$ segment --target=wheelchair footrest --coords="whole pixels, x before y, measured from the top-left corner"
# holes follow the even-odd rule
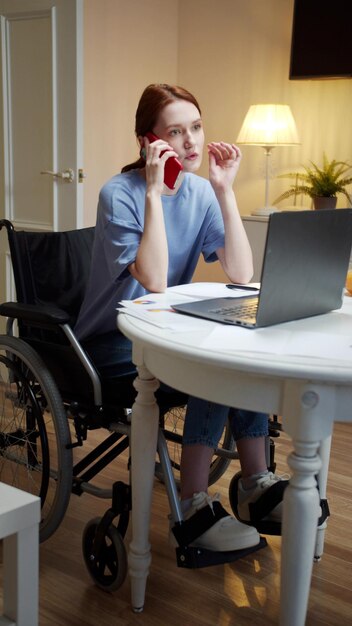
[[[252,522],[252,525],[256,527],[257,531],[265,535],[271,535],[282,536],[282,526],[280,521],[268,521],[262,520],[257,523]],[[324,523],[326,519],[330,516],[330,512],[328,502],[326,499],[321,499],[320,502],[321,511],[321,515],[318,521],[317,525],[318,527]]]
[[[193,569],[233,562],[267,546],[267,542],[265,538],[261,537],[259,543],[253,547],[240,550],[222,552],[218,552],[196,547],[185,546],[176,548],[177,566],[185,568]]]

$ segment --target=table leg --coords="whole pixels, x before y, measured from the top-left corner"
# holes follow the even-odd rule
[[[132,408],[131,431],[131,467],[132,503],[132,538],[129,548],[128,562],[131,585],[131,599],[133,611],[139,612],[143,610],[147,577],[151,560],[151,548],[149,540],[150,517],[155,466],[159,417],[159,412],[154,393],[159,386],[159,382],[141,365],[138,369],[138,375],[134,384],[138,392],[135,402]]]
[[[3,539],[4,553],[3,557],[4,563],[4,616],[17,626],[38,626],[39,587],[38,583],[39,575],[39,540],[38,523],[33,526],[24,528]]]
[[[319,517],[319,497],[317,489],[315,476],[320,468],[320,460],[317,454],[318,444],[295,442],[293,451],[287,461],[292,472],[290,483],[285,492],[283,510],[283,522],[281,568],[280,626],[304,626],[306,616],[309,594],[317,526],[317,521]]]
[[[320,442],[331,436],[335,409],[335,393],[328,385],[301,383],[300,381],[288,380],[285,385],[282,416],[284,429],[292,438],[294,452],[289,456],[288,461],[292,473],[289,485],[284,495],[282,533],[280,626],[304,626],[306,618],[317,532],[317,524],[320,514],[319,493],[316,487],[316,474],[321,470],[321,461],[318,452]]]

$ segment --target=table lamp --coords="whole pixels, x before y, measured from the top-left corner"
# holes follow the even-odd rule
[[[268,215],[273,212],[277,211],[277,208],[269,205],[268,197],[269,193],[269,160],[272,150],[275,146],[296,145],[300,143],[294,119],[289,106],[280,104],[258,104],[256,105],[251,105],[247,113],[239,133],[237,140],[238,144],[261,146],[264,148],[266,158],[265,177],[265,203],[264,207],[252,211],[252,215]]]

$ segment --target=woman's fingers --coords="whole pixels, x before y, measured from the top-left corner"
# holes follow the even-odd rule
[[[147,157],[147,162],[151,163],[156,162],[160,159],[164,164],[167,159],[173,156],[177,157],[177,154],[169,144],[162,140],[159,139],[151,143],[148,142],[149,145],[146,145]]]
[[[212,142],[208,144],[208,151],[214,155],[217,161],[224,161],[229,160],[236,161],[241,158],[241,153],[239,148],[235,144],[231,144],[223,142]]]

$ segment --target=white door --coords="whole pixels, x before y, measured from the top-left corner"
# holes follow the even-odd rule
[[[83,0],[0,0],[0,66],[1,70],[0,93],[0,217],[11,220],[16,228],[46,231],[68,230],[83,227],[83,22]],[[15,299],[5,231],[0,231],[0,301]]]

